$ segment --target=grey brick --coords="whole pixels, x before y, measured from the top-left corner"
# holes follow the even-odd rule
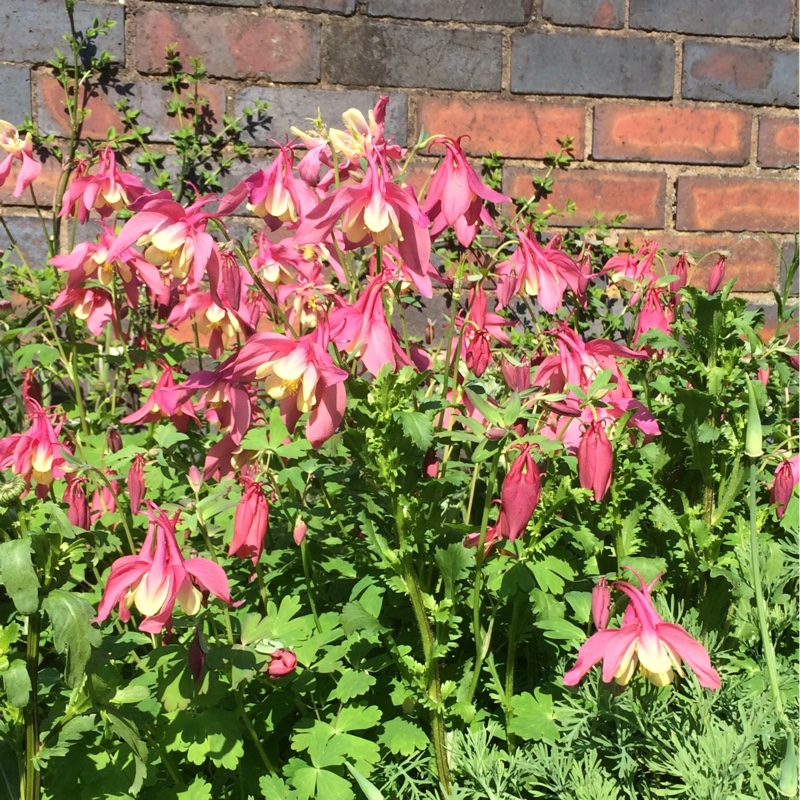
[[[31,116],[30,70],[26,67],[21,67],[0,65],[0,118],[16,125],[22,123],[26,114]]]
[[[350,108],[358,108],[366,116],[380,96],[381,92],[358,91],[316,90],[251,87],[238,92],[235,101],[235,113],[240,116],[245,107],[254,105],[256,100],[268,102],[269,106],[264,119],[264,125],[256,127],[254,134],[244,137],[253,142],[263,143],[265,139],[272,138],[282,142],[285,136],[293,136],[289,130],[293,126],[305,130],[313,127],[309,121],[321,113],[323,122],[329,127],[342,128],[341,114]],[[406,144],[408,136],[408,101],[405,95],[393,94],[387,107],[386,122],[386,135],[402,145]]]
[[[642,0],[631,0],[630,11],[630,27],[650,30],[756,38],[784,37],[789,33],[793,0],[723,0]]]
[[[517,93],[667,98],[672,97],[674,53],[671,43],[644,38],[627,39],[581,34],[557,34],[536,33],[516,35],[512,40],[511,91]]]
[[[531,13],[532,0],[463,0],[456,2],[449,0],[369,0],[368,11],[369,16],[384,16],[407,19],[509,24],[521,24],[527,21]]]
[[[623,28],[625,16],[625,0],[543,0],[543,15],[546,20],[558,25],[568,25],[615,29]]]
[[[356,0],[268,0],[267,4],[274,7],[285,8],[298,8],[321,11],[340,14],[347,16],[354,14],[356,4]]]
[[[684,53],[684,68],[682,86],[682,97],[692,99],[729,101],[761,105],[780,105],[794,107],[798,105],[798,51],[781,51],[765,47],[694,42],[686,42]]]
[[[373,22],[348,22],[332,22],[325,30],[328,78],[335,83],[358,86],[391,86],[480,91],[495,91],[501,89],[501,34],[492,32]]]
[[[55,46],[65,52],[65,44],[61,37],[68,28],[68,21],[63,3],[52,0],[1,0],[0,5],[0,57],[5,61],[28,62],[45,62],[52,58]],[[124,8],[117,3],[88,2],[84,0],[76,5],[75,12],[76,24],[79,30],[85,30],[95,16],[101,21],[109,19],[117,23],[106,36],[97,39],[97,47],[108,51],[119,61],[124,61]]]

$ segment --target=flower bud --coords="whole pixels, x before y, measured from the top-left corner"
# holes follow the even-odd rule
[[[524,532],[540,499],[541,491],[541,480],[538,468],[531,455],[531,445],[525,444],[507,474],[503,483],[501,495],[501,509],[498,521],[498,528],[501,535],[512,542]]]
[[[749,377],[746,377],[748,392],[748,408],[745,441],[745,454],[752,458],[758,458],[763,455],[763,442],[762,427],[760,418],[754,389]]]
[[[106,437],[106,442],[109,450],[113,453],[119,452],[122,448],[123,444],[120,433],[116,427],[112,427],[107,430]]]
[[[606,577],[601,577],[593,589],[591,605],[592,615],[595,627],[598,631],[606,629],[610,612],[610,592]]]
[[[775,471],[770,498],[771,503],[776,505],[777,518],[782,519],[795,488],[800,480],[800,456],[795,456],[791,458],[783,460],[778,466]]]
[[[233,531],[233,536],[228,555],[236,555],[243,558],[250,557],[255,566],[264,548],[264,539],[267,531],[269,508],[267,500],[262,490],[261,484],[246,478],[244,482],[245,489],[235,513]]]
[[[713,294],[717,292],[725,277],[725,257],[721,256],[714,265],[709,276],[707,288],[708,294]]]
[[[66,487],[63,496],[63,501],[68,504],[68,517],[72,525],[87,530],[90,526],[90,520],[89,507],[84,488],[86,478],[68,478]]]
[[[307,532],[307,526],[301,517],[298,517],[293,530],[293,539],[296,545],[300,546],[305,539]]]
[[[595,501],[601,501],[610,487],[612,477],[613,457],[613,449],[600,420],[593,420],[583,433],[578,448],[578,465],[580,487],[592,490]]]
[[[188,475],[188,481],[193,493],[198,494],[203,482],[203,476],[199,469],[194,464],[189,468]]]
[[[770,370],[768,365],[757,370],[757,376],[759,380],[763,386],[767,387],[769,382]]]
[[[132,464],[127,477],[127,484],[131,514],[135,515],[139,513],[144,499],[145,492],[144,469],[144,458],[141,454],[137,454]]]
[[[295,670],[297,662],[297,658],[295,654],[285,649],[280,648],[271,653],[271,659],[267,667],[266,671],[269,676],[273,678],[280,678],[288,675]]]

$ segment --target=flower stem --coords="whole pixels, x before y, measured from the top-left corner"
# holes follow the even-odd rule
[[[40,774],[35,764],[35,759],[39,751],[38,685],[38,669],[41,622],[40,613],[36,612],[28,617],[28,627],[26,657],[26,664],[31,686],[30,698],[28,703],[23,710],[25,729],[25,747],[24,792],[23,796],[24,800],[40,800],[41,794],[41,783]]]
[[[750,458],[750,465],[749,510],[750,522],[750,550],[753,587],[755,593],[758,619],[768,676],[778,715],[783,718],[783,706],[780,691],[774,648],[770,635],[767,619],[767,609],[762,586],[760,556],[757,533],[756,516],[756,458]]]

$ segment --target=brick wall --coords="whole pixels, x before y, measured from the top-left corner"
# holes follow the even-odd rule
[[[120,63],[118,78],[158,140],[165,141],[174,122],[164,114],[160,79],[165,45],[177,42],[183,55],[201,55],[209,74],[205,90],[215,114],[237,112],[257,98],[270,102],[270,136],[279,138],[320,109],[331,123],[349,106],[370,107],[380,92],[391,95],[389,130],[396,139],[413,142],[420,131],[470,135],[464,146],[474,157],[497,150],[507,157],[504,179],[507,192],[526,194],[547,150],[557,150],[556,136],[574,136],[576,161],[567,173],[559,173],[551,202],[560,207],[569,197],[579,205],[576,215],[555,220],[562,226],[587,224],[596,209],[607,216],[627,212],[625,231],[636,241],[655,236],[667,247],[701,251],[730,248],[729,275],[739,275],[738,289],[764,301],[780,275],[781,254],[788,256],[798,224],[798,14],[795,0],[203,0],[128,0],[124,3],[80,0],[79,23],[96,15],[118,20],[105,44]],[[31,113],[44,131],[62,134],[65,129],[56,86],[45,65],[66,26],[61,0],[1,0],[0,5],[0,118],[14,120]],[[98,136],[117,121],[113,90],[94,99],[87,131]],[[30,211],[6,209],[25,228]]]

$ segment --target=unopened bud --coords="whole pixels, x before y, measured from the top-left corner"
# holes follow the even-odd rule
[[[749,378],[750,377],[746,377],[748,392],[748,408],[745,441],[745,454],[752,458],[758,458],[763,455],[763,442],[762,427],[757,404],[754,388]]]

